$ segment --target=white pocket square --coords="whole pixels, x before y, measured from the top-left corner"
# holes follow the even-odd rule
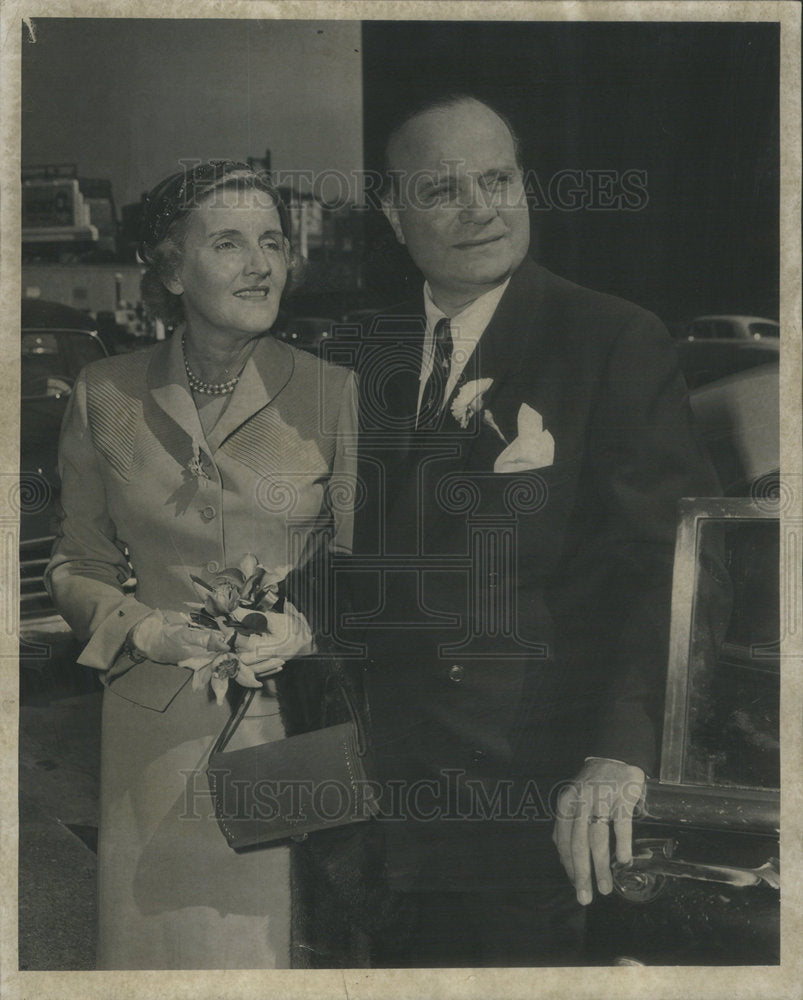
[[[497,458],[494,464],[494,473],[513,473],[547,467],[553,465],[555,444],[553,436],[543,428],[543,419],[538,412],[526,404],[522,404],[517,417],[518,436]]]

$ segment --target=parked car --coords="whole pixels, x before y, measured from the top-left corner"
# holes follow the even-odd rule
[[[742,371],[761,365],[774,364],[777,368],[779,361],[779,341],[763,339],[758,341],[740,340],[736,339],[728,340],[686,339],[676,342],[680,366],[683,372],[689,389],[694,389]]]
[[[325,316],[298,316],[286,318],[278,324],[277,338],[309,352],[319,357],[327,358],[334,342],[341,344],[347,342],[353,347],[365,336],[373,319],[377,314],[375,309],[361,309],[337,318]],[[330,359],[340,364],[349,365],[348,355],[338,352],[338,356]]]
[[[152,345],[157,342],[140,310],[126,308],[113,311],[97,311],[97,330],[109,354],[118,354],[129,353]]]
[[[761,483],[780,466],[780,430],[779,365],[777,361],[745,370],[698,387],[689,394],[698,432],[712,459],[725,495],[749,495],[757,483]]]
[[[682,501],[675,552],[671,628],[660,770],[648,780],[644,801],[634,826],[632,866],[615,865],[615,893],[597,900],[589,913],[590,957],[601,964],[770,965],[780,962],[779,782],[780,774],[779,682],[780,652],[779,552],[783,550],[779,514],[784,493],[779,480],[779,403],[778,365],[764,365],[712,383],[690,394],[699,429],[727,492],[738,494],[722,499],[693,499]]]
[[[332,328],[337,321],[327,317],[308,317],[291,317],[284,321],[276,334],[277,338],[317,356],[321,354],[322,345],[331,335]]]
[[[778,321],[760,317],[736,315],[707,315],[697,317],[686,324],[676,342],[681,366],[690,390],[755,366],[779,361],[780,329]]]
[[[696,317],[686,326],[685,337],[690,340],[696,339],[737,340],[747,341],[769,339],[778,342],[780,333],[780,327],[777,321],[761,317],[737,315],[708,315]]]
[[[659,775],[648,782],[644,804],[634,828],[632,866],[614,865],[615,896],[599,899],[592,915],[592,938],[597,960],[647,964],[720,965],[777,965],[780,956],[779,773],[779,679],[778,504],[770,499],[731,498],[723,500],[694,500],[685,502],[678,534],[663,744]]]
[[[58,438],[62,419],[76,376],[87,363],[108,356],[94,321],[88,314],[61,304],[37,299],[23,299],[21,310],[21,429],[20,452],[20,666],[44,672],[55,659],[69,663],[75,659],[74,639],[62,618],[56,613],[44,588],[43,575],[55,536],[54,517],[57,509],[59,488],[57,468]]]
[[[369,289],[345,288],[337,291],[307,292],[302,288],[288,298],[283,307],[287,309],[291,315],[301,317],[309,316],[326,317],[340,321],[356,311],[363,311],[373,314],[382,308],[384,304],[382,297]]]

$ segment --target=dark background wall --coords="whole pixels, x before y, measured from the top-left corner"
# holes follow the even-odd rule
[[[390,120],[435,91],[468,90],[491,101],[511,118],[523,142],[525,165],[534,169],[543,187],[561,170],[638,170],[646,173],[647,204],[635,211],[583,208],[574,211],[540,205],[533,210],[535,256],[546,266],[573,280],[638,301],[672,324],[701,312],[744,312],[778,318],[779,121],[779,29],[773,24],[414,22],[363,22],[364,145],[368,169],[380,164],[382,139]],[[394,249],[380,218],[369,223],[369,242],[374,260],[368,279],[387,291],[404,292],[401,276],[411,275],[404,255]]]

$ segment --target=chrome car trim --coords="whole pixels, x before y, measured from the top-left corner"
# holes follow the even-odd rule
[[[664,841],[656,840],[635,841],[632,865],[614,865],[614,879],[623,876],[626,883],[627,874],[634,871],[658,876],[724,884],[739,888],[743,888],[765,884],[780,891],[780,867],[778,859],[772,857],[756,869],[725,865],[717,865],[687,861],[673,856],[675,846],[673,840],[669,839]]]
[[[644,800],[636,821],[667,823],[680,827],[702,827],[770,835],[778,833],[780,825],[780,794],[779,790],[721,786],[674,785],[649,780]]]
[[[675,547],[668,665],[660,775],[661,783],[682,784],[687,725],[688,681],[689,656],[694,613],[694,598],[697,580],[697,543],[701,522],[734,519],[779,520],[778,508],[769,500],[736,497],[711,499],[682,499],[679,504],[679,523]]]

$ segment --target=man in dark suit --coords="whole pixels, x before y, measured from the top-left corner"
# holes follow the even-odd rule
[[[365,498],[355,528],[353,623],[369,653],[364,678],[383,799],[384,862],[390,887],[416,903],[413,929],[400,948],[375,954],[376,964],[449,965],[575,964],[581,960],[583,906],[592,900],[592,871],[601,894],[611,892],[610,828],[619,862],[631,860],[631,816],[658,758],[677,500],[684,496],[717,494],[716,479],[694,435],[685,389],[671,341],[658,319],[634,305],[563,281],[529,259],[529,219],[516,140],[507,123],[488,106],[470,97],[453,97],[419,110],[394,131],[386,148],[390,179],[383,211],[424,276],[423,297],[376,319],[360,351],[361,405],[360,475]]]

